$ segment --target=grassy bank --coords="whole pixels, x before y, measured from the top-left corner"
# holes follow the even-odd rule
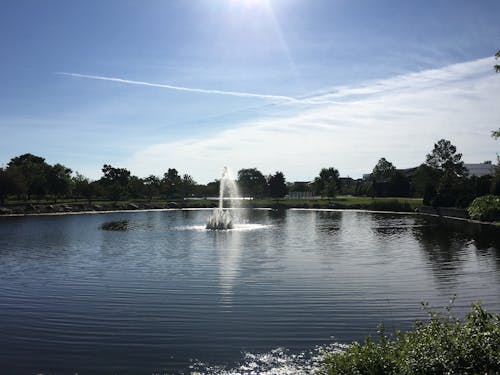
[[[189,200],[180,199],[166,200],[143,200],[138,199],[113,202],[108,200],[95,200],[90,203],[84,200],[61,200],[56,203],[52,201],[32,201],[28,202],[16,201],[7,202],[1,209],[0,214],[10,214],[55,213],[85,211],[133,210],[144,209],[189,208],[210,208],[218,206],[216,200],[203,199]],[[277,208],[281,209],[296,208],[324,209],[328,208],[341,209],[362,209],[384,211],[410,212],[422,205],[422,198],[380,198],[362,197],[342,196],[329,199],[275,199],[269,198],[246,200],[240,201],[239,206],[247,208]]]
[[[300,200],[288,199],[257,199],[243,203],[251,207],[272,207],[295,208],[314,208],[357,209],[378,210],[383,211],[411,212],[422,205],[422,198],[404,198],[400,197],[378,198],[365,197],[343,196],[327,199],[304,199]]]

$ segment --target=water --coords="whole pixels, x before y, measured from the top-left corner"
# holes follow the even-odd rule
[[[224,167],[220,181],[219,194],[219,203],[217,208],[215,208],[211,216],[209,217],[206,225],[206,229],[217,230],[223,230],[232,229],[238,220],[232,214],[230,210],[224,210],[224,195],[226,194],[230,200],[231,203],[235,203],[239,202],[235,198],[239,197],[238,187],[234,180],[230,175],[228,168]],[[237,204],[235,208],[239,208]],[[238,212],[241,210],[235,211],[232,212]]]
[[[210,210],[167,211],[11,218],[0,217],[0,373],[82,374],[221,373],[307,373],[318,366],[318,355],[324,346],[362,339],[366,334],[375,332],[377,323],[384,322],[388,330],[409,328],[416,317],[424,318],[419,302],[426,301],[439,308],[445,305],[453,294],[457,294],[455,313],[463,315],[472,301],[481,300],[487,309],[500,312],[500,236],[497,228],[416,216],[345,211],[337,212],[292,210],[283,212],[260,210],[246,211],[248,222],[227,231],[204,230]]]

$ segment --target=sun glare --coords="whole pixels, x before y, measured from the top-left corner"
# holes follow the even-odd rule
[[[241,5],[247,8],[253,8],[267,6],[269,1],[270,0],[231,0],[232,3]]]

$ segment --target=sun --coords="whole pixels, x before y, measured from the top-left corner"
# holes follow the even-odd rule
[[[269,0],[231,0],[232,4],[237,4],[246,8],[254,8],[265,7],[269,4]]]

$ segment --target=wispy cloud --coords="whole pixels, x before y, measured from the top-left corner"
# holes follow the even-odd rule
[[[253,120],[204,138],[192,138],[155,144],[136,153],[126,162],[136,174],[162,173],[169,167],[175,167],[184,173],[189,172],[203,183],[218,176],[223,165],[228,165],[236,169],[247,167],[257,167],[267,174],[281,169],[290,180],[313,178],[321,167],[334,166],[344,175],[358,176],[371,170],[380,157],[385,157],[401,168],[414,166],[421,163],[436,141],[442,138],[449,138],[464,155],[466,162],[479,162],[494,158],[499,144],[489,137],[491,129],[497,128],[500,121],[500,112],[497,101],[493,94],[500,89],[500,79],[491,72],[491,59],[483,59],[419,73],[413,73],[356,87],[345,87],[332,94],[343,98],[342,102],[328,103],[307,108],[297,115],[286,115],[269,118],[263,113]],[[322,94],[313,98],[319,102]]]
[[[100,76],[96,75],[89,75],[76,73],[58,72],[56,74],[74,77],[97,80],[115,82],[125,84],[136,85],[160,88],[194,93],[209,94],[243,97],[263,99],[266,100],[296,103],[300,102],[300,100],[289,96],[275,95],[262,94],[246,92],[230,91],[212,89],[196,88],[148,82],[125,79],[121,78]]]
[[[73,77],[113,82],[124,84],[153,87],[195,93],[254,98],[286,104],[318,105],[333,104],[352,99],[391,92],[429,88],[441,85],[447,82],[451,82],[484,73],[485,64],[491,64],[491,58],[485,58],[464,63],[454,64],[441,69],[434,69],[395,76],[387,79],[369,82],[356,86],[340,86],[318,93],[313,93],[297,97],[282,95],[274,95],[246,92],[198,88],[126,79],[122,78],[64,72],[57,72],[56,74]]]

